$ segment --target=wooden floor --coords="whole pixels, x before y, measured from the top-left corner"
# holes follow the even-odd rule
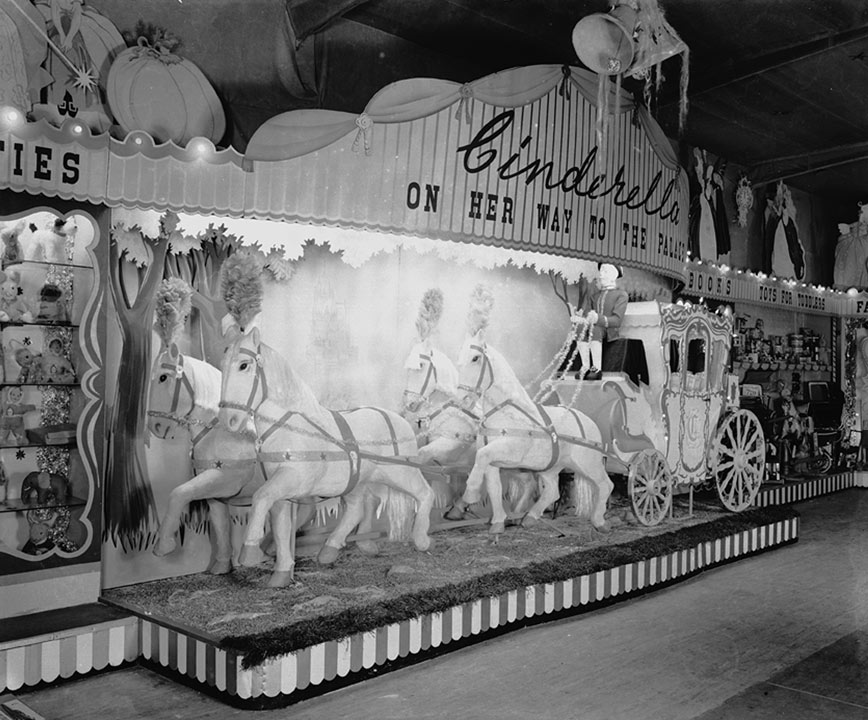
[[[740,720],[744,718],[868,718],[868,490],[852,489],[797,505],[802,518],[799,543],[707,572],[680,585],[579,617],[525,629],[280,710],[240,711],[138,666],[31,692],[18,692],[18,699],[49,720],[72,718],[116,718],[126,720],[261,718],[384,720],[438,718],[580,720]]]

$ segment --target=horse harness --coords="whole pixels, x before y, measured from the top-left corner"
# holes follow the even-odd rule
[[[293,410],[286,411],[280,418],[272,419],[257,412],[257,417],[271,422],[270,426],[257,438],[257,460],[260,464],[264,477],[268,479],[267,463],[304,462],[327,462],[341,460],[349,460],[349,476],[345,488],[337,497],[345,496],[354,489],[360,478],[361,460],[367,460],[377,463],[400,464],[404,465],[410,463],[410,458],[399,455],[399,440],[391,419],[386,411],[380,408],[365,406],[343,411],[329,411],[339,430],[341,437],[336,437],[312,419],[303,413]],[[345,416],[360,410],[372,410],[381,415],[389,432],[389,439],[381,442],[392,447],[393,455],[381,455],[362,450]],[[262,444],[281,428],[300,434],[324,440],[335,446],[336,450],[262,451]],[[311,431],[290,424],[290,420],[296,416],[312,427]]]
[[[490,409],[480,419],[480,426],[478,433],[487,445],[489,437],[505,437],[548,438],[551,444],[551,458],[547,466],[536,472],[546,472],[556,465],[560,455],[560,441],[603,452],[602,444],[589,441],[582,437],[558,433],[543,404],[533,403],[542,421],[510,398],[508,398]],[[530,429],[508,428],[497,429],[485,427],[486,421],[499,412],[510,407],[517,410],[531,421],[533,425]],[[479,397],[494,384],[493,368],[483,346],[474,344],[471,349],[479,352],[483,360],[475,387],[459,384],[459,389],[465,390]],[[563,406],[570,412],[577,424],[579,431],[584,434],[585,428],[576,410]],[[486,370],[491,378],[487,387],[483,388]]]

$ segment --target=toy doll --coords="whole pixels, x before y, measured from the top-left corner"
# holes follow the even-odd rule
[[[52,283],[47,283],[40,289],[39,298],[39,305],[36,320],[41,322],[56,323],[63,323],[68,322],[68,316],[62,290],[56,285]]]
[[[19,445],[27,442],[24,420],[25,413],[36,410],[36,405],[22,403],[23,392],[20,387],[8,386],[0,397],[0,445]]]

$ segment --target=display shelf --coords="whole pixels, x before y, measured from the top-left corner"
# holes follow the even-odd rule
[[[805,372],[831,372],[831,365],[815,363],[790,363],[774,361],[766,362],[733,361],[733,370],[766,370],[770,371],[787,370]]]
[[[29,503],[19,499],[0,501],[0,513],[19,513],[34,510],[54,508],[71,508],[84,506],[88,502],[84,499],[76,497],[70,497],[64,502],[59,503],[55,502],[51,503]]]
[[[54,267],[69,268],[87,270],[94,270],[93,266],[78,263],[40,260],[22,259],[18,260],[10,261],[5,262],[5,268],[29,266],[43,266],[47,268]]]
[[[6,444],[0,443],[0,451],[7,450],[34,448],[71,449],[76,448],[76,443],[73,439],[62,443],[36,443],[32,442],[16,444]]]
[[[73,323],[66,321],[45,321],[47,320],[27,322],[19,321],[0,320],[0,330],[9,327],[20,327],[24,328],[31,327],[62,328],[79,329],[78,323]]]

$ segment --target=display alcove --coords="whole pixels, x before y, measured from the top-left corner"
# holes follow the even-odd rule
[[[15,576],[38,570],[54,570],[99,559],[98,515],[99,455],[94,437],[102,403],[94,381],[102,362],[95,325],[100,309],[98,271],[93,250],[99,239],[98,224],[85,212],[74,212],[62,215],[48,208],[0,217],[0,353],[0,572],[6,584],[15,585]],[[28,608],[6,608],[13,616]]]

